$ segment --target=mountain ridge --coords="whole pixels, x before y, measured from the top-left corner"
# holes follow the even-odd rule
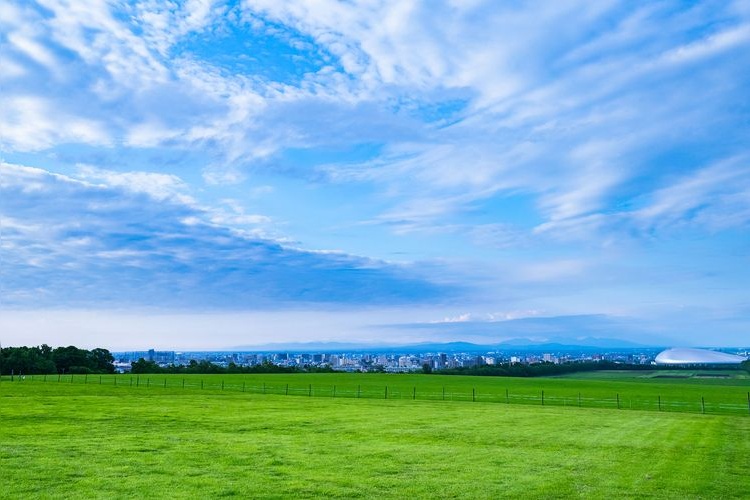
[[[476,344],[469,342],[458,341],[448,342],[428,342],[398,345],[392,344],[351,343],[343,342],[306,342],[237,346],[225,349],[227,351],[266,352],[270,351],[275,352],[287,351],[300,352],[337,352],[341,351],[360,352],[364,351],[371,352],[476,352],[527,350],[573,350],[622,349],[655,348],[660,347],[641,344],[614,338],[602,338],[586,337],[581,339],[559,338],[540,340],[534,340],[526,338],[514,338],[490,344]]]

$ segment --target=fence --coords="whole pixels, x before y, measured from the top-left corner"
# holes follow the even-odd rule
[[[211,391],[219,392],[226,391],[257,394],[314,397],[397,400],[444,401],[588,408],[606,408],[620,410],[633,410],[731,415],[750,415],[750,391],[746,395],[746,399],[731,401],[725,398],[719,401],[702,396],[697,400],[686,401],[660,395],[635,397],[631,395],[622,396],[614,391],[610,397],[588,397],[583,393],[560,395],[541,389],[535,392],[523,391],[514,392],[507,388],[502,392],[494,392],[485,388],[458,389],[445,386],[437,389],[433,386],[424,389],[417,386],[405,387],[397,385],[372,386],[293,384],[249,384],[245,381],[226,384],[224,380],[215,375],[199,378],[160,377],[156,375],[56,375],[0,376],[0,383],[15,382],[45,382],[108,385],[118,387],[151,388]]]

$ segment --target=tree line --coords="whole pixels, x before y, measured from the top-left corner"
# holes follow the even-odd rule
[[[72,346],[53,348],[44,344],[36,347],[6,347],[0,349],[0,374],[16,374],[21,375],[65,373],[81,374],[94,373],[104,374],[109,373],[114,373],[114,358],[108,350],[100,348],[89,350],[82,349]]]
[[[557,364],[549,362],[534,363],[530,364],[522,363],[491,365],[483,365],[443,369],[433,372],[443,375],[465,375],[488,376],[531,377],[541,377],[580,372],[607,370],[653,370],[655,366],[647,365],[621,364],[609,361],[598,361],[596,362],[574,362]]]
[[[542,377],[567,374],[571,373],[610,370],[630,370],[634,371],[651,370],[666,370],[695,369],[695,366],[646,365],[618,363],[610,361],[597,361],[595,362],[573,362],[558,364],[547,362],[528,364],[517,363],[519,364],[486,365],[445,369],[430,372],[445,375],[505,376],[514,377]],[[712,368],[728,369],[739,368],[735,365],[717,365]],[[750,372],[750,360],[741,363],[741,367]],[[709,369],[713,367],[705,366],[701,369]],[[424,373],[429,371],[423,368]]]
[[[108,350],[100,348],[89,350],[81,349],[74,346],[52,348],[44,344],[36,347],[10,347],[0,348],[0,374],[44,374],[63,373],[84,374],[89,373],[98,374],[114,373],[114,358]],[[555,364],[551,363],[487,365],[434,370],[429,365],[423,367],[423,372],[447,375],[464,375],[526,377],[548,376],[579,372],[603,370],[634,370],[675,369],[675,367],[658,367],[650,365],[639,365],[623,364],[605,361],[600,362]],[[141,359],[132,363],[131,372],[135,374],[226,374],[335,372],[330,366],[320,367],[311,366],[293,367],[280,366],[267,361],[257,365],[241,366],[230,362],[226,367],[218,365],[206,360],[191,360],[188,365],[170,365],[162,367],[155,362]],[[750,360],[742,363],[741,367],[750,373]]]

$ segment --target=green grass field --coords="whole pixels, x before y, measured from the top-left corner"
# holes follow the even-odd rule
[[[472,401],[489,403],[610,408],[735,415],[750,415],[750,379],[741,377],[729,378],[706,378],[698,377],[662,378],[663,372],[594,372],[551,378],[526,378],[451,376],[412,374],[360,374],[352,373],[224,375],[111,375],[101,377],[102,385],[143,389],[194,390],[236,392],[301,396],[372,399],[409,399],[443,401]],[[96,385],[100,383],[100,376],[76,376],[43,376],[27,377],[24,383],[45,381],[53,385]],[[2,384],[10,381],[6,375]]]
[[[539,404],[502,404],[482,394],[533,393],[542,388],[553,397],[589,392],[592,398],[618,391],[622,394],[662,395],[667,401],[699,395],[716,400],[743,396],[749,387],[741,380],[732,385],[701,385],[671,380],[509,379],[407,375],[292,374],[288,375],[163,377],[142,375],[131,388],[129,376],[107,377],[70,378],[0,381],[0,464],[3,498],[326,497],[436,497],[440,498],[561,497],[747,498],[750,482],[750,416],[627,410]],[[442,399],[442,386],[453,398]],[[471,389],[479,398],[471,402]],[[284,395],[288,383],[291,396]],[[387,384],[391,393],[384,399]]]
[[[726,370],[703,370],[699,369],[691,370],[682,369],[676,370],[661,370],[609,370],[572,373],[558,376],[562,378],[608,380],[614,379],[619,380],[632,380],[636,381],[674,379],[684,382],[695,382],[703,384],[707,382],[728,385],[750,385],[750,373],[742,369]]]

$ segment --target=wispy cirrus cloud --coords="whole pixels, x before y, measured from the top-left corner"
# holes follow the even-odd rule
[[[324,44],[330,37],[349,40],[339,45],[350,52],[349,60],[362,61],[346,70],[373,84],[401,85],[413,92],[417,102],[425,85],[448,88],[465,82],[467,104],[455,124],[429,131],[423,141],[405,143],[392,140],[383,156],[359,165],[330,165],[325,168],[332,179],[382,182],[397,201],[408,191],[408,202],[396,201],[385,222],[402,221],[406,227],[429,226],[475,203],[520,192],[535,198],[540,216],[567,226],[610,210],[611,201],[640,195],[633,188],[643,179],[669,175],[673,168],[699,169],[700,165],[674,165],[659,172],[650,165],[672,148],[703,148],[703,137],[710,135],[713,122],[731,105],[731,95],[742,95],[746,86],[734,60],[747,44],[748,20],[730,5],[716,11],[704,4],[685,11],[666,5],[630,9],[614,2],[591,9],[547,6],[527,11],[500,10],[473,24],[471,34],[461,30],[464,19],[482,11],[457,8],[448,16],[423,14],[417,9],[383,9],[403,22],[415,19],[409,34],[367,22],[376,15],[370,9],[330,3],[315,9],[305,3],[291,6],[264,4],[260,12],[313,35]],[[525,49],[514,52],[516,40],[498,26],[511,21],[521,26],[533,26],[518,37]],[[554,48],[543,28],[557,25],[591,29],[584,38],[572,31],[556,32]],[[500,80],[520,82],[508,96],[496,95]],[[459,43],[443,47],[449,31],[463,34]],[[439,64],[427,57],[412,61],[411,54],[434,54]],[[491,25],[496,29],[487,40],[482,27]],[[506,64],[519,54],[527,58],[519,64]],[[706,94],[705,88],[718,84],[722,91]],[[696,38],[690,31],[701,25],[702,33]],[[705,20],[723,21],[711,28]],[[480,39],[487,49],[474,46]],[[478,56],[483,64],[470,64]]]
[[[651,163],[671,149],[702,147],[718,115],[747,90],[741,69],[750,32],[748,14],[735,4],[697,4],[687,9],[674,5],[631,6],[619,2],[502,6],[480,3],[462,4],[391,3],[373,4],[246,2],[237,6],[222,2],[192,1],[177,6],[144,1],[127,5],[43,0],[43,10],[11,4],[3,12],[10,58],[26,58],[41,66],[23,68],[41,77],[45,71],[60,71],[59,96],[42,99],[9,85],[6,99],[18,117],[1,141],[10,149],[39,150],[70,141],[92,144],[121,144],[142,148],[171,145],[215,151],[216,160],[206,167],[205,179],[215,183],[243,181],[249,168],[284,169],[284,153],[291,149],[312,151],[377,143],[380,147],[367,162],[346,161],[317,165],[329,181],[375,183],[392,202],[378,219],[394,228],[400,220],[406,229],[434,225],[441,218],[459,215],[489,200],[522,194],[533,200],[537,214],[548,223],[570,225],[609,211],[611,202],[640,195],[632,186],[671,172],[654,170]],[[299,81],[287,81],[282,70],[274,80],[240,64],[242,52],[228,60],[214,61],[198,50],[195,36],[228,41],[235,30],[248,34],[245,55],[253,56],[261,40],[274,37],[291,48],[304,47],[319,60]],[[98,111],[91,111],[90,100],[98,102]],[[722,92],[705,93],[713,85]],[[190,102],[189,112],[179,103]]]
[[[741,303],[746,264],[743,235],[748,226],[747,96],[750,91],[750,10],[743,0],[637,4],[623,1],[501,4],[496,2],[242,1],[130,2],[43,0],[32,3],[13,0],[0,5],[1,84],[0,149],[4,162],[41,167],[4,174],[4,244],[18,273],[7,274],[15,304],[48,296],[48,303],[94,303],[92,291],[101,287],[103,303],[137,303],[135,289],[163,304],[270,304],[294,301],[361,303],[443,296],[438,282],[465,282],[467,292],[452,311],[501,310],[543,310],[552,315],[637,313],[657,304]],[[402,267],[383,262],[396,254],[425,261]],[[62,294],[63,281],[74,283],[76,293]],[[461,313],[439,312],[430,317],[460,317]]]
[[[643,224],[650,230],[688,225],[701,225],[713,231],[728,227],[741,227],[750,224],[750,158],[745,155],[723,160],[699,170],[691,175],[680,176],[670,184],[653,192],[644,206],[632,213],[633,219],[639,223]]]
[[[362,305],[439,300],[450,288],[430,281],[416,269],[340,253],[312,252],[291,248],[270,240],[251,237],[217,224],[217,214],[204,210],[183,193],[182,183],[176,177],[151,174],[118,174],[82,169],[84,180],[5,163],[0,166],[0,189],[3,201],[1,209],[3,306],[8,307],[110,307],[159,305],[163,307],[206,309],[277,307],[285,303],[322,303]]]

